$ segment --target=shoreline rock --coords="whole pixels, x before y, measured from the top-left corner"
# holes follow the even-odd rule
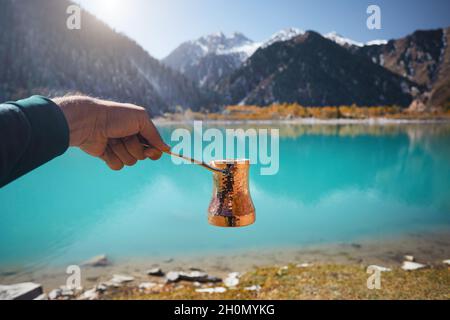
[[[225,280],[223,281],[225,286],[230,288],[231,287],[236,287],[239,283],[240,282],[239,278],[240,274],[237,272],[233,272],[228,274],[227,278],[223,279]]]
[[[39,297],[44,294],[43,289],[41,284],[30,282],[24,282],[26,283],[21,283],[10,285],[0,285],[0,300],[33,300]]]
[[[111,263],[108,258],[107,255],[103,254],[91,258],[83,263],[82,262],[82,266],[99,267],[105,267],[111,265]]]
[[[179,271],[171,271],[166,274],[166,280],[168,283],[172,283],[180,281],[196,282],[203,283],[213,283],[220,282],[223,280],[219,278],[214,276],[211,276],[204,272],[198,271],[192,271],[188,273]]]
[[[244,290],[249,291],[257,291],[257,292],[261,290],[261,286],[259,285],[251,285],[253,286],[245,287]]]
[[[311,267],[314,265],[311,263],[300,263],[302,264],[297,264],[296,267],[299,268],[306,268]]]
[[[421,269],[426,267],[426,265],[420,263],[408,261],[404,261],[401,267],[403,270],[407,271],[411,271]]]
[[[82,293],[78,298],[78,300],[98,300],[100,296],[98,291],[96,287]]]
[[[158,284],[154,282],[144,282],[139,284],[138,289],[142,291],[148,291],[158,286]]]
[[[388,272],[393,271],[391,270],[393,269],[382,266],[375,265],[371,265],[367,267],[369,268],[367,269],[372,268],[373,268],[381,272]]]
[[[146,271],[147,276],[148,275],[158,277],[163,277],[165,274],[162,270],[161,268],[153,268]]]
[[[134,281],[135,278],[131,276],[115,274],[111,280],[110,281],[110,282],[118,285],[123,285],[121,284],[128,283]]]
[[[223,287],[214,287],[212,288],[208,288],[196,289],[195,291],[199,293],[223,293],[227,291],[227,289]]]

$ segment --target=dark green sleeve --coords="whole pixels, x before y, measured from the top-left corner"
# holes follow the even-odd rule
[[[38,167],[56,157],[62,154],[67,150],[69,143],[69,131],[67,122],[63,113],[57,105],[49,99],[41,96],[33,96],[33,97],[15,102],[8,102],[0,105],[0,188],[14,180]]]

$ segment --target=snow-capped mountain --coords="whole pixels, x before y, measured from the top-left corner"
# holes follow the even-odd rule
[[[200,63],[200,60],[208,55],[234,55],[242,61],[248,58],[258,47],[258,45],[241,33],[236,32],[229,36],[226,35],[222,32],[218,32],[210,35],[203,36],[195,40],[191,40],[183,43],[165,58],[162,60],[168,65],[183,72],[187,67],[196,65]]]
[[[412,106],[415,110],[424,110],[435,107],[446,108],[450,105],[450,50],[447,44],[450,43],[450,27],[445,29],[427,30],[420,30],[403,38],[387,41],[379,40],[362,43],[346,38],[335,33],[322,35],[311,30],[285,41],[259,48],[237,71],[219,82],[215,89],[225,100],[224,104],[268,105],[281,102],[296,102],[306,106],[349,105],[353,104],[369,106],[382,105],[396,105],[404,107]]]
[[[262,43],[261,48],[265,48],[275,43],[280,42],[288,41],[297,36],[304,34],[304,31],[296,28],[286,28],[288,29],[283,29],[277,32],[270,37],[266,42]]]
[[[165,58],[163,59],[163,63],[182,73],[202,87],[208,87],[213,84],[219,79],[235,70],[259,48],[260,44],[251,40],[241,33],[236,32],[229,36],[221,32],[207,35],[195,40],[184,42]]]
[[[296,102],[306,106],[350,105],[354,103],[365,106],[380,105],[393,105],[408,106],[412,99],[409,89],[415,85],[412,81],[390,71],[379,65],[362,53],[355,53],[356,48],[363,49],[347,39],[343,42],[340,38],[335,37],[331,40],[314,31],[308,31],[286,41],[264,47],[258,50],[237,70],[227,77],[221,80],[216,87],[216,91],[225,99],[225,104],[268,105],[279,102]]]
[[[277,32],[265,41],[257,42],[251,40],[241,33],[236,32],[229,36],[226,35],[222,32],[212,34],[201,37],[195,40],[188,41],[183,43],[167,56],[163,59],[163,63],[182,73],[195,82],[201,87],[212,87],[222,78],[230,74],[237,69],[260,48],[265,48],[275,43],[289,40],[304,33],[304,31],[296,28],[287,28]]]
[[[358,42],[348,38],[346,38],[334,31],[323,35],[323,36],[328,39],[333,41],[342,46],[355,46],[360,47],[364,46],[364,44],[360,42]]]
[[[201,87],[206,87],[211,88],[222,78],[227,76],[240,67],[246,61],[259,49],[264,49],[276,43],[284,42],[305,34],[303,30],[291,27],[279,31],[275,33],[265,41],[257,42],[251,40],[242,33],[236,32],[228,36],[221,32],[219,32],[201,37],[195,40],[184,42],[164,59],[163,63],[182,73]],[[322,36],[346,48],[360,48],[365,46],[380,45],[386,44],[388,41],[380,40],[374,40],[365,44],[342,36],[335,32],[331,32]]]
[[[375,45],[382,45],[387,44],[387,40],[373,40],[366,43],[359,42],[345,37],[341,35],[334,31],[323,35],[323,36],[328,39],[333,41],[338,44],[344,47],[352,47],[350,46],[361,47]]]

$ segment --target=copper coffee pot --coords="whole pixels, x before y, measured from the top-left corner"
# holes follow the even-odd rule
[[[210,162],[210,166],[223,170],[225,172],[214,172],[213,179],[213,194],[208,211],[208,220],[211,225],[223,227],[241,227],[250,225],[255,222],[255,208],[251,198],[248,182],[249,180],[249,172],[250,160],[218,160]]]
[[[181,158],[203,167],[213,172],[213,196],[208,209],[208,220],[211,225],[222,227],[241,227],[250,225],[255,222],[255,209],[251,197],[248,184],[249,178],[249,171],[250,161],[246,159],[244,160],[219,160],[213,161],[208,164],[170,151],[166,151],[167,154]],[[146,147],[150,147],[147,143],[142,143]]]

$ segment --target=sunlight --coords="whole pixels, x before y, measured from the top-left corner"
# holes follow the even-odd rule
[[[116,20],[120,15],[123,9],[123,4],[127,4],[126,3],[125,1],[117,0],[94,0],[94,2],[98,9],[96,11],[101,19],[103,19],[110,22]]]

